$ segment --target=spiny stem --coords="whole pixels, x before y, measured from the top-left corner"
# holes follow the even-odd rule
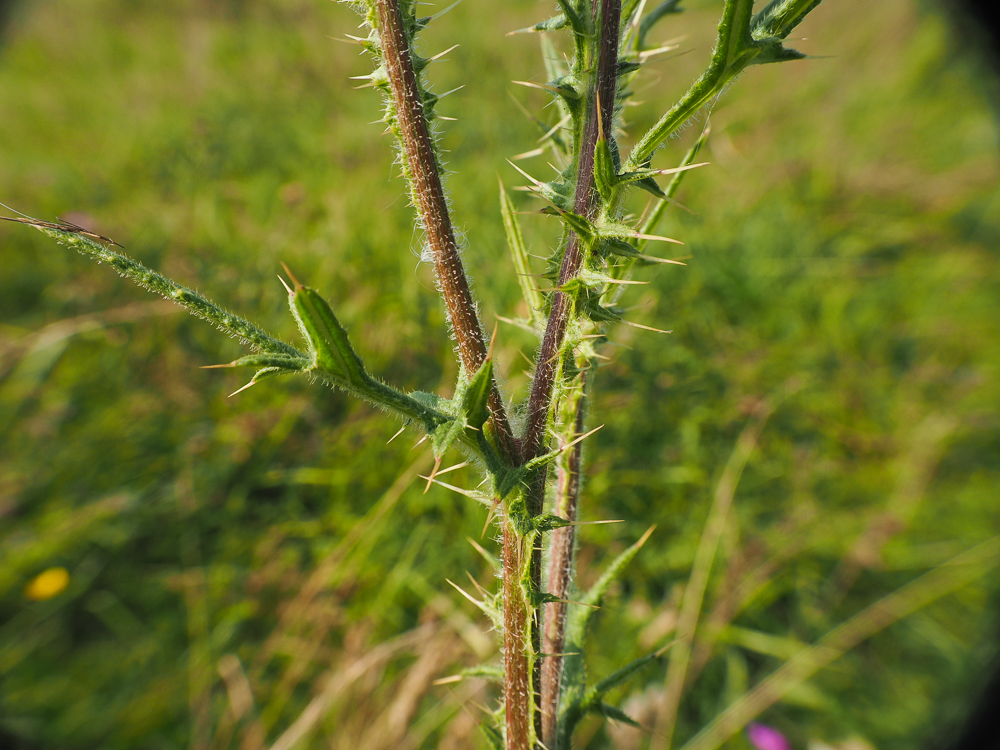
[[[560,601],[546,605],[542,651],[545,655],[541,670],[541,736],[543,744],[550,750],[558,750],[559,733],[558,727],[566,622],[566,602]],[[548,593],[561,600],[566,600],[573,568],[575,537],[575,526],[570,525],[553,530],[550,542],[550,558],[548,578]],[[570,521],[576,521],[579,501],[582,441],[574,446],[560,466],[556,492],[556,514]],[[571,441],[584,432],[586,385],[587,379],[585,371],[581,376],[581,387],[573,395],[568,409],[574,414]]]
[[[246,320],[221,308],[196,291],[192,290],[91,238],[88,234],[103,240],[107,239],[91,233],[85,233],[69,224],[64,227],[31,219],[21,222],[33,227],[60,243],[72,247],[81,253],[108,265],[121,275],[127,277],[140,286],[179,304],[193,314],[213,324],[221,330],[239,338],[255,351],[302,359],[306,355],[286,343],[271,336]]]
[[[594,154],[600,132],[611,133],[617,85],[617,70],[621,0],[601,0],[597,69],[591,88],[589,109],[579,147],[577,178],[574,199],[574,212],[592,219],[600,207],[599,196],[594,187]],[[538,358],[537,367],[529,399],[527,425],[522,444],[522,455],[526,461],[544,454],[548,419],[556,376],[559,368],[559,352],[563,344],[572,301],[566,292],[555,291]],[[576,276],[584,261],[579,235],[570,236],[560,269],[559,287]],[[543,466],[530,480],[526,494],[526,509],[532,517],[543,511],[547,470]],[[542,538],[538,534],[533,545],[530,572],[531,585],[535,591],[541,590]],[[532,617],[532,642],[537,652],[540,645],[540,608]],[[538,706],[536,731],[543,732],[544,710],[540,692],[536,692]],[[536,660],[533,684],[539,689],[542,685],[541,660]]]
[[[625,165],[625,171],[633,170],[648,162],[655,150],[682,125],[723,90],[725,86],[767,49],[763,39],[782,39],[814,8],[819,4],[820,0],[787,0],[774,8],[765,9],[752,21],[753,0],[726,0],[718,30],[717,43],[709,67],[680,99],[634,146]]]
[[[506,518],[503,524],[502,546],[504,642],[503,647],[505,712],[506,718],[506,750],[530,750],[531,681],[529,675],[528,658],[526,649],[527,609],[520,578],[524,557],[523,540]]]
[[[576,187],[574,198],[574,212],[592,219],[599,208],[598,194],[594,188],[594,155],[599,132],[611,133],[616,93],[621,0],[601,0],[600,34],[597,70],[591,94],[591,104],[580,145]],[[525,458],[534,458],[544,451],[546,427],[559,360],[558,354],[564,339],[572,301],[566,292],[556,290],[539,353],[537,367],[528,404],[528,421],[522,448]],[[579,235],[573,234],[569,239],[560,270],[558,285],[562,286],[577,275],[584,261]],[[529,498],[529,512],[533,504]]]
[[[410,177],[417,210],[427,238],[448,316],[456,338],[462,363],[468,373],[475,372],[487,357],[487,344],[461,259],[448,208],[409,45],[398,0],[374,0],[378,18],[381,51],[398,120],[400,141]],[[493,425],[501,453],[510,464],[517,465],[520,452],[510,426],[503,399],[494,380],[489,402]]]

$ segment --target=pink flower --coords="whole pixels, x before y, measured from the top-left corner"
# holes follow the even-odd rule
[[[775,728],[762,724],[756,723],[752,723],[747,726],[746,734],[751,744],[758,750],[792,750],[791,745],[783,734]]]

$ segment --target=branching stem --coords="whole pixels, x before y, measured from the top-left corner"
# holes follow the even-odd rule
[[[576,722],[590,710],[628,719],[601,697],[659,654],[633,661],[584,693],[581,656],[563,658],[567,643],[582,644],[589,615],[567,617],[566,603],[574,568],[574,525],[557,527],[552,535],[548,591],[559,602],[542,604],[542,531],[564,521],[542,515],[549,462],[559,460],[554,511],[561,519],[577,520],[588,367],[596,355],[584,332],[599,330],[619,314],[594,302],[628,274],[631,260],[605,272],[604,253],[640,259],[641,244],[628,245],[623,238],[644,238],[663,212],[662,203],[640,234],[619,222],[620,207],[630,184],[638,183],[669,201],[681,176],[662,194],[651,181],[655,171],[646,169],[656,149],[749,65],[802,57],[779,43],[821,0],[775,0],[753,17],[753,0],[726,0],[709,69],[638,143],[623,166],[613,136],[620,75],[625,81],[639,64],[631,58],[618,65],[623,0],[557,0],[572,31],[576,55],[571,70],[548,87],[561,97],[559,129],[571,118],[574,165],[559,175],[553,201],[569,227],[530,390],[523,436],[515,436],[489,360],[491,354],[463,264],[442,182],[442,172],[429,124],[436,98],[423,88],[420,72],[427,63],[412,48],[415,35],[429,20],[414,18],[414,0],[366,0],[352,4],[364,9],[373,34],[364,43],[381,65],[368,79],[387,94],[386,121],[399,140],[403,170],[428,245],[466,379],[458,383],[465,395],[450,401],[425,394],[404,394],[370,376],[331,307],[313,290],[298,283],[289,292],[293,313],[310,347],[305,354],[216,305],[208,299],[111,249],[115,242],[71,223],[0,217],[27,224],[115,269],[149,290],[164,295],[249,345],[255,353],[224,366],[254,366],[254,379],[286,372],[306,373],[421,425],[432,435],[438,460],[457,439],[481,459],[496,488],[496,503],[506,503],[502,527],[502,605],[505,717],[502,725],[508,750],[567,750]],[[669,745],[687,677],[693,641],[715,553],[737,479],[760,427],[747,431],[724,477],[697,555],[678,624],[680,639],[671,659],[655,748]],[[715,747],[779,695],[779,688],[752,691],[691,742],[698,748]],[[642,21],[640,0],[625,0],[625,16],[640,24],[635,47],[656,20],[678,3],[665,0]],[[650,529],[583,598],[588,607],[599,603],[611,581],[648,538]],[[862,623],[839,628],[816,648],[844,649],[875,629]],[[504,195],[504,216],[524,274],[530,270],[511,205]],[[812,674],[808,654],[785,670],[798,679]],[[523,287],[533,310],[541,307],[541,295],[528,282]],[[564,449],[559,456],[547,453],[554,434]],[[576,170],[576,181],[570,213],[567,182]],[[565,23],[556,20],[534,28],[559,28]],[[690,166],[701,140],[684,161]],[[565,138],[555,141],[564,153]]]
[[[763,10],[755,20],[752,16],[753,0],[726,0],[722,17],[719,24],[717,42],[709,67],[679,100],[634,146],[625,165],[625,171],[633,170],[648,162],[657,148],[689,119],[721,92],[736,76],[768,50],[767,42],[784,38],[821,0],[787,0],[776,7]]]
[[[617,72],[621,0],[600,0],[600,6],[597,66],[590,91],[588,112],[578,153],[577,182],[574,197],[574,212],[591,219],[601,206],[594,185],[594,155],[599,133],[611,133],[617,86]],[[573,302],[567,293],[557,290],[553,295],[551,308],[539,353],[528,405],[528,420],[522,444],[522,455],[526,461],[536,457],[546,450],[547,425],[562,347]],[[575,232],[569,238],[559,274],[559,287],[578,275],[584,260],[584,248]],[[547,471],[543,466],[530,481],[526,495],[526,508],[530,515],[540,514],[543,509]],[[530,573],[532,586],[538,592],[541,588],[542,539],[538,535],[533,548]],[[532,642],[537,651],[540,645],[540,610],[536,610],[532,625]],[[546,709],[539,692],[538,731],[543,734]],[[541,671],[543,659],[536,660],[534,684],[541,688],[542,678]],[[558,707],[558,694],[555,698]]]
[[[449,212],[437,161],[398,0],[375,0],[379,26],[381,50],[398,121],[401,146],[407,166],[417,210],[430,247],[440,288],[465,370],[470,373],[478,369],[487,356],[487,344],[460,255]],[[512,465],[519,463],[520,452],[510,426],[503,399],[494,380],[489,403],[495,433],[501,454]]]

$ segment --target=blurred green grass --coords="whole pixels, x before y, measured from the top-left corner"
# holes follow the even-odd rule
[[[706,607],[721,618],[743,580],[762,581],[712,649],[694,650],[703,668],[682,705],[678,737],[689,737],[738,693],[781,663],[754,635],[806,643],[924,571],[999,531],[1000,198],[996,123],[986,101],[996,85],[929,4],[826,2],[802,27],[800,49],[827,58],[751,70],[723,97],[714,115],[708,167],[690,176],[678,197],[698,214],[673,213],[660,229],[685,241],[688,267],[642,273],[653,284],[625,299],[636,321],[674,330],[663,337],[620,326],[594,395],[594,421],[607,424],[590,445],[584,516],[625,519],[625,524],[585,527],[580,554],[582,583],[654,522],[659,528],[601,614],[588,659],[599,676],[667,640],[716,481],[749,415],[767,398],[777,404],[739,485]],[[464,537],[480,538],[485,511],[415,479],[431,462],[403,438],[385,446],[396,426],[342,395],[293,380],[265,383],[230,400],[239,376],[196,368],[236,357],[238,345],[22,226],[0,228],[0,741],[23,748],[260,747],[277,739],[318,695],[329,709],[300,747],[467,747],[475,745],[476,704],[492,700],[484,686],[432,687],[431,681],[494,654],[485,623],[446,584],[469,571],[489,588],[489,569]],[[404,387],[447,392],[455,376],[444,321],[392,161],[374,93],[351,91],[347,76],[368,72],[357,48],[328,39],[353,32],[356,18],[341,6],[304,0],[26,2],[16,6],[0,50],[0,201],[41,218],[65,215],[121,242],[131,254],[294,341],[276,272],[280,260],[331,299],[375,372]],[[955,727],[996,647],[996,589],[983,579],[877,635],[765,715],[797,744],[860,736],[879,748],[917,748]],[[543,18],[550,8],[527,0],[492,7],[468,0],[429,29],[425,49],[463,44],[432,72],[438,91],[467,86],[442,103],[452,198],[486,320],[516,311],[517,287],[504,254],[495,178],[519,182],[501,159],[530,149],[537,134],[507,94],[538,110],[545,101],[509,82],[544,77],[535,38],[501,34]],[[717,7],[693,1],[658,32],[692,52],[652,65],[626,127],[633,136],[688,84],[708,57]],[[505,328],[497,357],[512,389],[522,393],[532,341]],[[652,669],[620,698],[647,723],[665,675]],[[70,570],[69,589],[47,602],[25,599],[24,586],[54,565]],[[642,747],[643,737],[593,722],[582,730],[579,747]],[[556,230],[551,219],[523,216],[533,251],[543,255]],[[405,644],[364,661],[379,644],[422,624],[424,657]],[[658,156],[664,166],[681,157],[694,126]]]

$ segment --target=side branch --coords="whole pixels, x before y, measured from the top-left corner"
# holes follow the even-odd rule
[[[198,292],[186,287],[103,244],[109,240],[71,225],[61,225],[30,219],[10,219],[0,216],[2,220],[15,221],[34,227],[51,238],[101,262],[148,291],[158,294],[184,307],[191,313],[215,325],[218,329],[238,338],[256,352],[294,359],[304,359],[306,355],[288,344],[271,336],[248,321],[221,308]]]
[[[487,357],[487,344],[460,256],[442,184],[398,0],[376,0],[381,54],[386,70],[399,128],[399,136],[417,210],[430,247],[447,313],[457,341],[462,364],[467,372],[475,372]],[[489,401],[492,420],[500,450],[509,463],[518,464],[519,452],[499,390],[494,380]]]
[[[679,128],[715,97],[746,68],[754,63],[777,62],[785,58],[776,55],[781,49],[780,41],[822,0],[787,0],[769,5],[752,19],[753,0],[726,0],[722,17],[719,24],[717,42],[709,67],[684,95],[636,144],[630,153],[625,171],[635,170],[648,162],[657,148]]]

